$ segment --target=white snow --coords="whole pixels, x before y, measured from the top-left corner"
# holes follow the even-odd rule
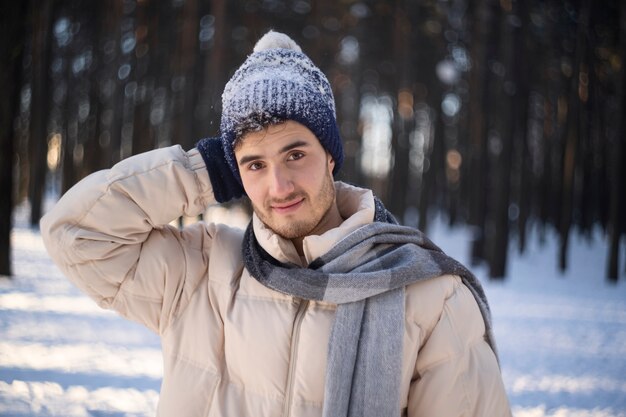
[[[535,230],[529,238],[529,250],[521,257],[513,247],[510,251],[508,276],[504,282],[487,281],[484,267],[471,267],[484,284],[491,306],[505,385],[516,417],[626,417],[626,283],[623,275],[617,284],[610,284],[604,279],[607,249],[606,239],[598,230],[588,238],[572,234],[569,270],[562,276],[557,269],[557,242],[554,234],[548,232],[542,246]],[[159,338],[146,329],[99,308],[70,284],[48,258],[38,232],[28,229],[23,218],[18,216],[12,233],[14,272],[13,279],[0,278],[0,416],[129,417],[154,416],[162,372]],[[467,264],[470,233],[466,228],[449,229],[441,219],[437,219],[428,233],[436,243],[453,256]]]

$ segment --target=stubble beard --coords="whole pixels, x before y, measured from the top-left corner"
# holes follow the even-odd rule
[[[286,239],[292,239],[301,238],[312,234],[325,218],[330,210],[335,199],[335,192],[333,180],[330,173],[326,170],[324,182],[321,189],[317,196],[312,197],[304,192],[296,192],[281,201],[273,200],[268,200],[264,205],[264,210],[259,210],[257,206],[253,204],[254,211],[262,222],[275,233]],[[271,204],[292,201],[303,197],[305,204],[309,204],[312,209],[308,217],[300,220],[287,221],[285,220],[281,221],[277,219],[279,215],[272,215],[272,211]]]

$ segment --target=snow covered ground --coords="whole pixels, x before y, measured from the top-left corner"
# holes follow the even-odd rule
[[[162,370],[158,337],[142,327],[99,309],[68,282],[48,258],[38,232],[25,228],[24,216],[18,216],[12,237],[14,248],[13,256],[15,277],[11,281],[0,277],[0,416],[127,417],[154,416]],[[556,263],[557,246],[554,237],[548,235],[544,246],[539,245],[536,236],[531,238],[530,250],[522,257],[511,251],[508,278],[503,282],[487,282],[483,268],[474,269],[483,282],[492,307],[504,379],[516,417],[626,417],[626,277],[622,276],[618,285],[607,284],[603,278],[606,264],[606,243],[598,232],[590,241],[576,235],[572,237],[569,271],[564,276],[558,273]],[[439,220],[429,232],[434,241],[459,260],[466,262],[469,237],[468,229],[449,229]]]

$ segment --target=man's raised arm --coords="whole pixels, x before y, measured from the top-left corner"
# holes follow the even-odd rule
[[[124,316],[144,324],[156,332],[162,332],[176,315],[205,274],[208,262],[207,249],[210,245],[212,228],[199,224],[181,231],[167,224],[182,215],[197,216],[214,200],[211,183],[202,157],[196,148],[186,153],[179,145],[148,152],[125,159],[110,169],[91,174],[68,191],[41,221],[41,230],[46,248],[57,265],[78,287],[104,308],[114,309]]]

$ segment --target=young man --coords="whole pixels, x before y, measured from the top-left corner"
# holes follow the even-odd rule
[[[101,305],[142,323],[162,336],[164,371],[158,414],[162,416],[496,416],[511,415],[493,345],[488,307],[481,288],[470,272],[444,254],[417,230],[399,226],[370,191],[332,180],[341,166],[343,153],[335,118],[334,100],[327,79],[287,35],[268,32],[225,87],[220,137],[202,140],[189,153],[175,146],[127,158],[109,170],[93,173],[67,192],[40,224],[49,253],[72,281]],[[182,215],[197,216],[213,201],[224,202],[246,193],[254,209],[253,219],[245,232],[219,224],[197,223],[180,230],[167,224]]]

